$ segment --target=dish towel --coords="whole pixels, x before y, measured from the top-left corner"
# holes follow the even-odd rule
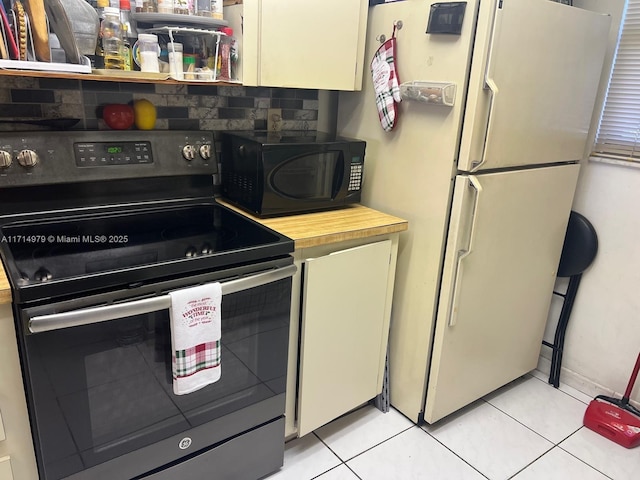
[[[183,395],[193,392],[219,380],[221,376],[220,354],[221,324],[221,307],[222,291],[219,283],[210,283],[169,293],[171,300],[170,316],[171,324],[173,390],[176,395]]]

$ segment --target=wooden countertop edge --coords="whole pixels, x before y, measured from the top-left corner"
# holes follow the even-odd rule
[[[361,239],[375,236],[402,232],[408,229],[408,222],[389,224],[385,226],[381,226],[341,232],[315,236],[311,238],[294,239],[294,244],[296,249],[313,247],[357,239]]]
[[[373,217],[370,222],[366,220],[360,220],[360,224],[351,229],[342,227],[338,230],[334,228],[323,228],[315,227],[312,232],[306,231],[302,233],[295,231],[288,225],[281,225],[289,220],[302,221],[305,214],[288,217],[277,217],[265,219],[259,219],[219,199],[218,202],[249,218],[293,239],[296,249],[307,248],[345,241],[401,232],[408,229],[408,221],[359,205],[339,210],[326,212],[319,212],[315,214],[307,214],[309,219],[314,219],[311,223],[318,222],[318,218],[329,219],[333,216],[340,217],[342,221],[352,213],[354,217],[369,214]],[[8,304],[12,302],[11,289],[4,268],[0,270],[0,304]],[[323,221],[324,226],[331,222]]]
[[[0,264],[0,280],[0,305],[6,304],[10,304],[12,301],[12,294],[10,285],[3,266],[1,262]]]
[[[408,221],[370,208],[359,204],[352,205],[339,209],[280,217],[258,218],[221,199],[217,199],[217,202],[275,231],[292,239],[296,249],[305,248],[393,233],[398,233],[408,229]],[[345,220],[349,220],[353,218],[356,224],[351,226],[345,226]],[[304,228],[299,228],[302,223],[306,224]]]

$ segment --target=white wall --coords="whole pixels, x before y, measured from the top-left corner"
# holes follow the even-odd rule
[[[640,348],[640,211],[640,169],[585,161],[582,169],[573,209],[582,214],[593,224],[598,234],[599,250],[595,261],[583,276],[569,324],[566,339],[561,380],[589,394],[623,392]],[[618,27],[624,6],[624,0],[576,0],[573,5],[613,14],[613,24],[609,57],[613,56]],[[546,339],[555,327],[557,310],[553,310]],[[632,398],[640,401],[640,385],[636,385]],[[601,85],[600,104],[606,87],[606,77]],[[543,346],[542,356],[550,358],[550,351]],[[541,361],[541,368],[548,366],[547,362]],[[594,118],[594,129],[597,122]]]

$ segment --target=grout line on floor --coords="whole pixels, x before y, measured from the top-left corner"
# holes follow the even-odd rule
[[[336,453],[321,439],[316,435],[324,445],[342,461],[345,463],[352,460],[357,457],[370,450],[405,432],[413,428],[418,426],[414,424],[405,429],[387,438],[355,455],[347,459],[343,459]]]
[[[584,399],[580,398],[577,397],[566,391],[559,388],[557,388],[558,391],[586,405],[589,403],[585,403]],[[542,382],[546,385],[548,385],[554,388],[553,385],[548,382],[548,380],[545,380],[537,376],[530,373],[529,374],[528,375]],[[578,392],[588,396],[588,394],[581,392],[573,387],[570,387],[569,385],[561,383],[560,381],[560,386],[563,386],[574,389]]]
[[[555,448],[558,446],[554,444],[554,445],[538,457],[533,460],[524,467],[515,473],[511,476],[510,475],[509,479],[515,478],[514,477],[528,468],[534,463],[550,452]]]
[[[453,450],[443,443],[437,438],[424,429],[419,426],[417,427],[424,433],[428,435],[438,443],[448,450],[454,455],[482,476],[488,480],[492,480],[489,477],[475,467],[459,455]]]
[[[550,443],[554,446],[559,445],[552,440],[547,438],[540,433],[520,421],[516,418],[512,416],[498,407],[494,405],[488,401],[483,399],[487,403],[494,408],[515,421],[519,424],[526,428],[540,437]],[[565,441],[567,437],[560,441]],[[573,435],[574,432],[569,435],[569,436]]]
[[[364,480],[346,463],[343,464],[360,480]]]
[[[567,453],[578,460],[601,474],[607,478],[614,480],[616,480],[587,462],[581,458],[575,455],[571,452],[565,449],[561,446],[561,443],[562,443],[568,439],[570,437],[566,437],[562,442],[560,442],[556,447]],[[576,434],[577,432],[586,427],[582,426],[577,430],[572,435]]]

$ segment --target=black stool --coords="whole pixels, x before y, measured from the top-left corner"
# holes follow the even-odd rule
[[[570,277],[566,293],[552,292],[556,295],[563,297],[563,303],[554,338],[554,344],[544,341],[544,345],[553,348],[549,383],[558,388],[560,375],[565,334],[570,316],[583,272],[590,266],[596,255],[598,247],[598,241],[596,232],[592,224],[582,215],[574,211],[571,211],[558,270],[557,277]]]

